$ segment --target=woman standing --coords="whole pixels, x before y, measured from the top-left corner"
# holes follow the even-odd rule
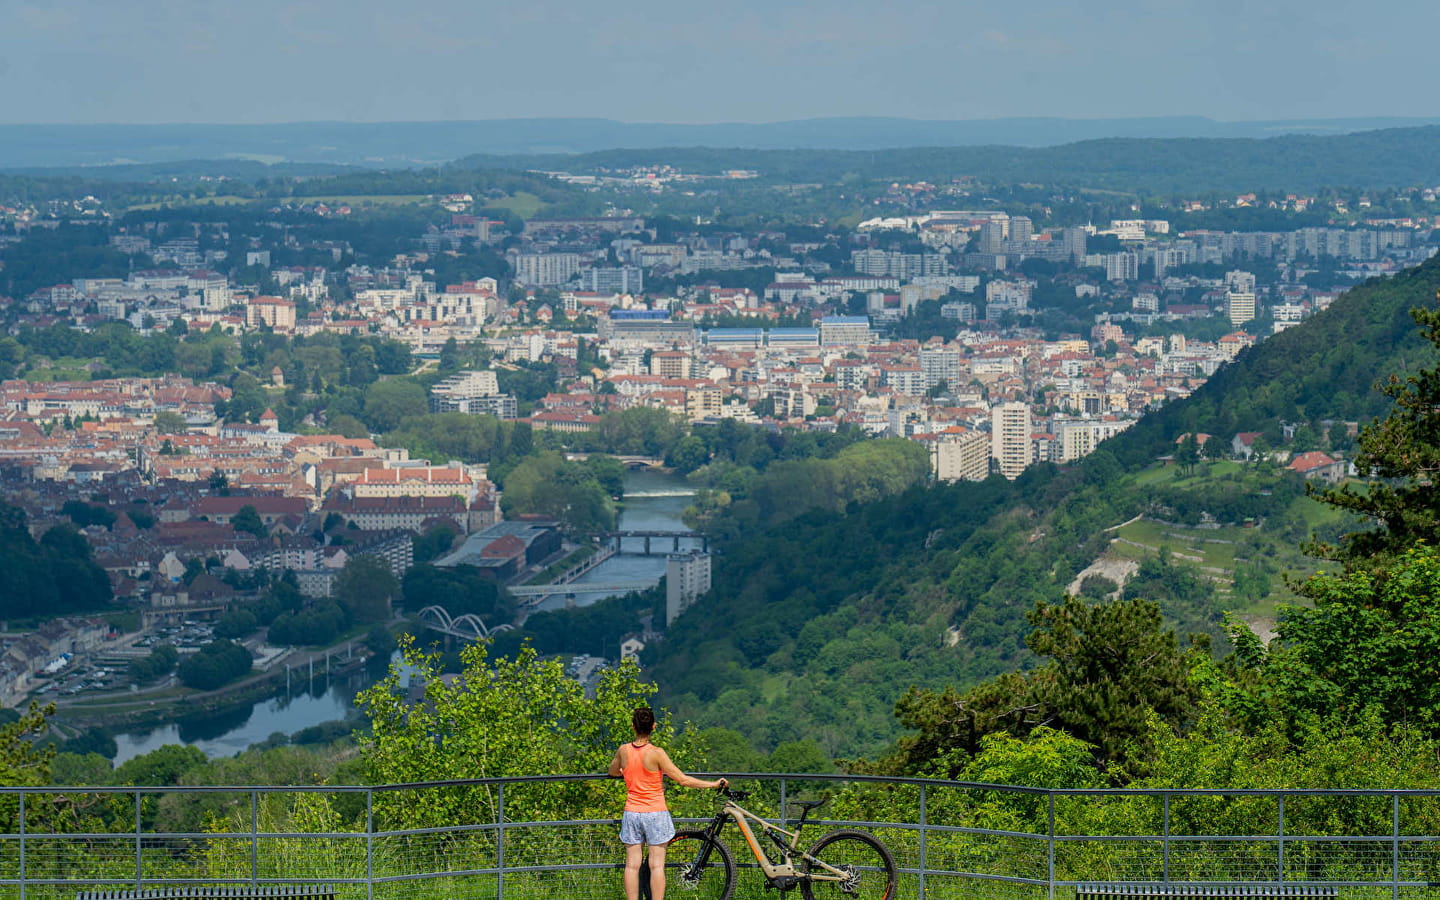
[[[649,847],[650,865],[650,895],[653,900],[663,900],[665,888],[665,846],[676,834],[664,795],[663,780],[666,775],[681,785],[693,788],[718,788],[727,785],[725,778],[709,781],[688,776],[672,762],[666,751],[651,742],[655,721],[654,711],[647,707],[634,710],[632,717],[634,740],[618,748],[609,765],[609,776],[624,779],[627,787],[627,798],[621,822],[620,838],[626,849],[624,884],[627,900],[638,900],[640,873],[645,847]]]

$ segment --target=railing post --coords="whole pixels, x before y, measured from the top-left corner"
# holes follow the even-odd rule
[[[1285,808],[1285,796],[1282,792],[1278,799],[1278,823],[1277,846],[1277,883],[1285,883],[1285,855],[1286,833]]]
[[[498,785],[497,794],[496,863],[497,873],[497,900],[503,900],[504,871],[505,867],[504,856],[505,815],[504,808],[504,783],[502,782]]]
[[[1171,796],[1168,792],[1162,795],[1162,882],[1169,883],[1170,879],[1170,818]]]
[[[373,853],[374,827],[373,790],[366,789],[367,830],[366,841],[366,876],[367,900],[373,900],[374,890],[374,857]]]
[[[25,900],[26,893],[26,795],[23,791],[18,793],[19,803],[19,824],[18,828],[19,840],[19,876],[20,880],[19,891],[20,900]]]
[[[143,887],[142,864],[142,844],[141,840],[142,822],[142,799],[141,794],[138,789],[135,793],[135,879],[137,891]]]
[[[1052,791],[1047,793],[1048,805],[1048,851],[1047,870],[1048,896],[1049,900],[1054,900],[1055,892],[1055,860],[1056,838],[1055,795]]]
[[[251,882],[253,887],[258,885],[258,790],[251,790],[251,823],[252,827],[251,848]]]
[[[920,900],[924,900],[926,893],[927,851],[927,784],[920,784],[919,803],[919,894]]]
[[[787,803],[787,785],[786,778],[779,778],[779,807],[778,811],[782,825],[789,825]]]
[[[1399,836],[1399,793],[1395,791],[1392,795],[1392,900],[1398,900],[1399,896],[1400,870]]]

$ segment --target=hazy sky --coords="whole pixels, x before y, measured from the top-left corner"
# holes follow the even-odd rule
[[[1440,7],[1434,0],[1138,0],[987,2],[968,0],[746,0],[598,2],[594,0],[410,0],[0,0],[0,122],[267,122],[330,119],[364,121],[590,116],[653,122],[767,121],[837,115],[887,115],[940,119],[1041,115],[1079,117],[1190,115],[1244,119],[1440,114],[1434,80],[1434,42]]]

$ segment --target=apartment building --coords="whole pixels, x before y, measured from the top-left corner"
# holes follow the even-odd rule
[[[1031,439],[1032,419],[1029,406],[1021,402],[1006,402],[993,407],[991,417],[991,452],[1003,476],[1013,481],[1033,460],[1033,447]]]
[[[981,431],[954,428],[942,433],[932,448],[932,467],[937,480],[948,482],[961,481],[980,481],[988,477],[991,446],[990,437]]]

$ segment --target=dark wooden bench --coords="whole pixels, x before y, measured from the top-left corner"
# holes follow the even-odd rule
[[[141,889],[100,890],[79,892],[75,900],[282,900],[337,900],[334,886],[317,885],[265,884],[261,885],[230,885],[208,886],[181,885]]]
[[[1292,883],[1172,883],[1150,882],[1120,882],[1116,883],[1090,883],[1076,885],[1076,900],[1173,900],[1281,900],[1307,898],[1311,900],[1332,900],[1338,896],[1337,887]]]

